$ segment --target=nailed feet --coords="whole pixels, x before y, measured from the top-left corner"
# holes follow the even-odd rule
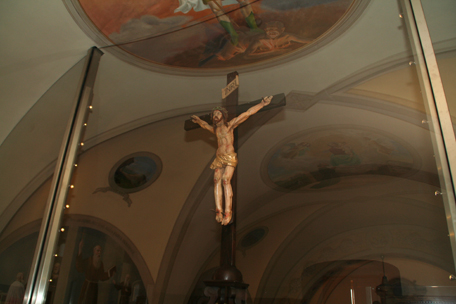
[[[232,217],[232,212],[230,211],[226,211],[228,212],[225,212],[223,219],[221,223],[222,225],[226,225],[230,224]]]
[[[222,211],[217,209],[216,212],[216,221],[220,223],[222,223],[223,219],[223,216]]]

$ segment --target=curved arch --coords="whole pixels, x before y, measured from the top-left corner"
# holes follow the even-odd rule
[[[318,295],[318,303],[326,303],[336,289],[342,284],[345,280],[353,275],[359,279],[360,273],[364,277],[362,280],[366,287],[369,286],[374,287],[379,285],[382,281],[382,270],[386,267],[388,274],[394,277],[400,277],[400,272],[395,266],[372,260],[341,260],[339,261],[335,261],[313,265],[309,272],[315,274],[312,281],[306,282],[303,273],[302,284],[305,287],[302,292],[302,296],[299,298],[301,303],[310,303],[310,302],[314,296]],[[306,269],[302,272],[304,273],[309,269]],[[346,296],[348,297],[348,292],[346,292]],[[321,289],[321,293],[317,292]]]
[[[155,283],[144,259],[135,245],[123,232],[113,225],[105,221],[98,218],[86,215],[73,214],[71,215],[66,215],[62,223],[66,226],[70,226],[85,227],[94,229],[104,233],[114,240],[130,257],[138,269],[139,272],[145,286],[149,286],[154,287]]]
[[[269,297],[277,298],[284,281],[292,275],[297,269],[301,269],[316,263],[333,260],[348,260],[371,259],[378,260],[382,254],[387,254],[397,257],[401,256],[428,263],[451,272],[451,250],[447,238],[447,228],[443,219],[444,215],[443,208],[416,200],[384,196],[380,199],[363,197],[353,201],[348,201],[326,205],[307,218],[288,235],[273,255],[265,269],[258,288],[256,303],[261,303],[261,298],[267,293]],[[421,222],[423,218],[429,219],[426,223]],[[391,210],[399,212],[394,215]],[[406,218],[399,214],[407,214]]]
[[[28,223],[25,225],[17,229],[4,238],[0,241],[0,253],[1,253],[16,242],[17,241],[22,238],[30,235],[34,233],[38,233],[40,229],[41,225],[41,220],[35,220],[35,221]]]
[[[138,270],[140,276],[143,283],[146,287],[149,300],[155,283],[144,259],[132,241],[121,231],[113,225],[105,221],[95,217],[75,214],[76,215],[66,215],[63,220],[63,226],[76,227],[85,227],[97,230],[107,235],[126,252]],[[41,225],[41,220],[35,220],[17,229],[4,238],[0,243],[0,253],[4,251],[18,241],[34,233],[38,233]]]

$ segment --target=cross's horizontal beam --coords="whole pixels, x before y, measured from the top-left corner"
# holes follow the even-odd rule
[[[273,96],[271,103],[267,106],[261,109],[259,112],[270,110],[287,105],[286,102],[285,94],[281,93]],[[258,99],[258,100],[243,104],[236,106],[236,111],[237,115],[246,111],[251,107],[255,105],[260,103],[263,99]],[[187,131],[195,129],[200,128],[199,124],[193,123],[191,119],[185,121],[184,129]],[[210,113],[199,117],[211,125],[212,123]],[[228,111],[231,110],[227,108]]]

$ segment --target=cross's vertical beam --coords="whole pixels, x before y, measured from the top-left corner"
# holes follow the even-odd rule
[[[237,170],[235,170],[231,180],[231,185],[233,190],[232,207],[232,217],[231,224],[222,227],[221,248],[221,256],[220,265],[224,265],[235,266],[236,231],[237,197]],[[238,103],[238,87],[233,92],[226,97],[224,106],[228,111],[228,121],[236,117],[238,113],[236,111]],[[233,143],[234,151],[238,151],[238,129],[234,128],[234,141]],[[238,75],[237,71],[227,74],[227,84],[231,83]]]
[[[230,224],[226,225],[222,225],[221,240],[220,266],[216,271],[213,277],[214,281],[207,286],[212,286],[225,287],[226,296],[229,297],[230,292],[230,288],[239,286],[246,288],[247,284],[242,283],[242,274],[235,266],[236,232],[237,195],[237,171],[235,170],[231,180],[231,184],[233,192],[232,203],[232,218]],[[228,112],[228,121],[229,121],[237,116],[238,94],[238,88],[235,88],[224,100],[224,106]],[[233,134],[234,138],[233,142],[233,146],[236,152],[237,151],[238,145],[238,134],[237,129],[233,129]],[[233,72],[227,75],[227,84],[231,83],[238,76],[238,72]],[[213,282],[218,282],[214,286]]]

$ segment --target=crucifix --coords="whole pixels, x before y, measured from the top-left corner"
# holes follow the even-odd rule
[[[270,96],[242,105],[238,105],[238,93],[239,79],[237,71],[227,75],[227,87],[221,91],[225,101],[224,108],[220,107],[214,108],[211,113],[200,117],[193,115],[191,120],[187,120],[184,127],[186,131],[201,127],[213,133],[217,136],[218,147],[215,159],[211,165],[211,169],[214,169],[214,192],[216,207],[216,221],[222,224],[221,252],[220,267],[216,270],[212,281],[205,282],[207,286],[205,292],[210,298],[209,304],[214,304],[218,300],[222,303],[231,303],[231,298],[235,298],[235,304],[240,303],[245,296],[245,292],[248,284],[243,283],[241,272],[235,267],[236,227],[237,183],[237,175],[235,169],[237,162],[238,135],[237,127],[252,115],[262,110],[269,110],[285,105],[285,94]]]

